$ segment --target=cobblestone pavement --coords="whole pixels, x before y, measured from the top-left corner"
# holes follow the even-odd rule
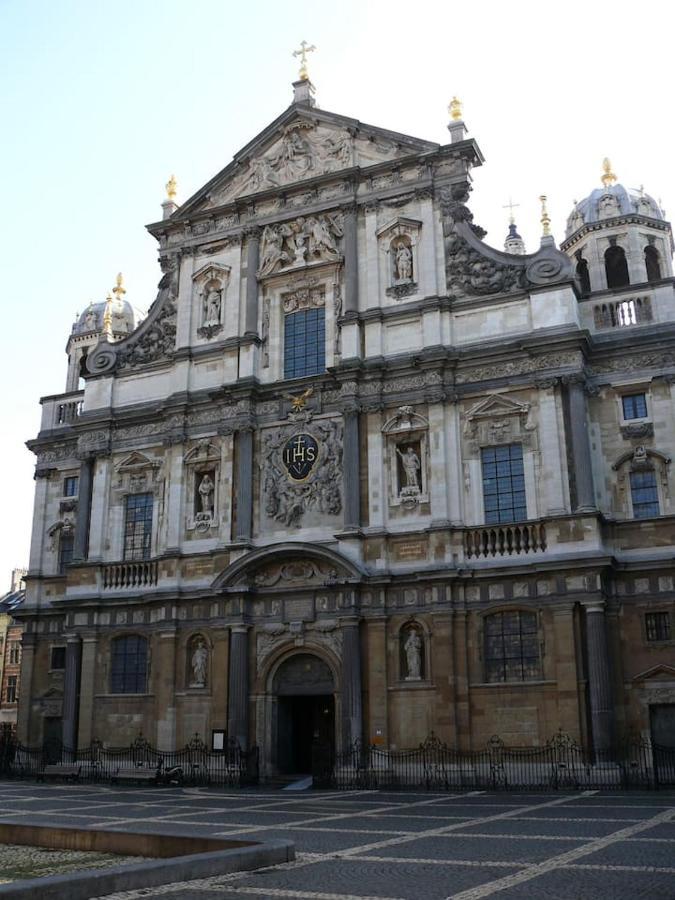
[[[675,792],[639,793],[492,794],[483,792],[459,792],[452,794],[392,793],[368,791],[335,792],[225,791],[198,789],[39,785],[26,782],[1,782],[0,787],[0,819],[19,816],[21,821],[95,828],[126,825],[158,832],[187,826],[193,833],[260,839],[279,837],[294,839],[298,858],[292,863],[261,870],[109,895],[105,900],[135,900],[164,897],[168,900],[270,900],[281,897],[302,900],[473,900],[495,896],[502,900],[675,900]]]

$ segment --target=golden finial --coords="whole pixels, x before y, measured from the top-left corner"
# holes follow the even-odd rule
[[[123,285],[123,276],[121,272],[116,275],[116,284],[112,291],[118,301],[122,300],[126,290]]]
[[[113,299],[111,293],[108,293],[103,317],[103,334],[111,339],[113,338],[112,321],[112,305]]]
[[[550,226],[551,224],[551,220],[546,205],[547,199],[547,195],[541,195],[539,199],[541,203],[541,218],[542,232],[543,236],[550,236],[551,232]]]
[[[175,202],[177,191],[177,184],[176,180],[175,175],[171,174],[169,181],[165,184],[168,201]]]
[[[315,45],[308,45],[306,41],[303,40],[298,50],[293,51],[293,57],[300,57],[299,81],[307,81],[309,78],[307,67],[307,54],[316,50]]]
[[[601,180],[605,188],[608,188],[617,181],[617,177],[613,172],[609,158],[605,157],[603,161],[603,173]]]
[[[448,107],[448,111],[452,120],[455,121],[460,121],[462,118],[462,105],[460,100],[454,95]]]

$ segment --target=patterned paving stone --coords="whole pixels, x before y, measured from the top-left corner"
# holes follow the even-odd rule
[[[572,869],[559,871],[541,876],[526,885],[504,890],[494,895],[497,900],[556,900],[673,900],[675,896],[675,882],[672,875],[653,873],[646,873],[640,877],[634,875],[628,878],[627,873],[605,871],[580,871]]]

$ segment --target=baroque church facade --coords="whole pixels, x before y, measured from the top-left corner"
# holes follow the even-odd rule
[[[618,184],[607,162],[600,187],[573,208],[561,248],[555,245],[544,208],[541,247],[527,255],[513,222],[503,251],[487,246],[468,206],[473,171],[483,160],[454,103],[445,146],[385,130],[316,107],[310,80],[301,76],[291,106],[180,207],[171,181],[162,219],[148,227],[158,242],[162,279],[149,314],[137,327],[120,277],[109,299],[84,310],[69,336],[66,393],[42,398],[42,429],[29,445],[37,458],[34,520],[25,605],[18,734],[26,745],[59,735],[66,746],[129,744],[140,732],[161,750],[184,746],[196,732],[215,750],[229,741],[260,748],[262,773],[307,771],[311,743],[318,738],[341,750],[359,740],[392,750],[415,747],[432,732],[453,747],[479,750],[494,733],[514,746],[539,746],[560,729],[599,751],[631,732],[672,738],[675,704],[674,474],[675,305],[670,224],[651,196]]]

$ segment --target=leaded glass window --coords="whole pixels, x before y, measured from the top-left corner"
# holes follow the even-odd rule
[[[622,396],[623,416],[625,420],[629,420],[639,418],[645,418],[648,414],[647,410],[646,397],[644,393],[636,393]]]
[[[484,639],[485,681],[492,682],[523,681],[541,678],[541,670],[537,622],[536,613],[516,610],[491,614],[484,619]]]
[[[302,310],[286,315],[284,321],[284,377],[288,379],[325,372],[325,309],[321,307]]]
[[[660,511],[656,475],[653,469],[635,471],[630,473],[630,482],[633,513],[633,518],[646,518],[659,515]]]
[[[74,545],[74,535],[72,530],[68,531],[61,530],[58,547],[58,570],[59,574],[65,574],[67,565],[72,561]]]
[[[131,560],[148,559],[151,554],[151,537],[152,529],[153,497],[152,493],[130,494],[126,499],[124,543],[124,559]]]
[[[70,497],[77,496],[79,487],[79,476],[68,476],[64,478],[63,487],[63,495],[66,497]]]
[[[113,640],[112,645],[111,674],[111,693],[145,693],[147,678],[147,640],[139,635],[130,635]]]
[[[645,614],[645,622],[646,636],[648,641],[665,641],[670,640],[671,633],[670,622],[670,614],[666,611],[660,611]]]
[[[486,524],[515,522],[527,519],[522,447],[519,443],[482,449],[482,471],[485,520]]]

